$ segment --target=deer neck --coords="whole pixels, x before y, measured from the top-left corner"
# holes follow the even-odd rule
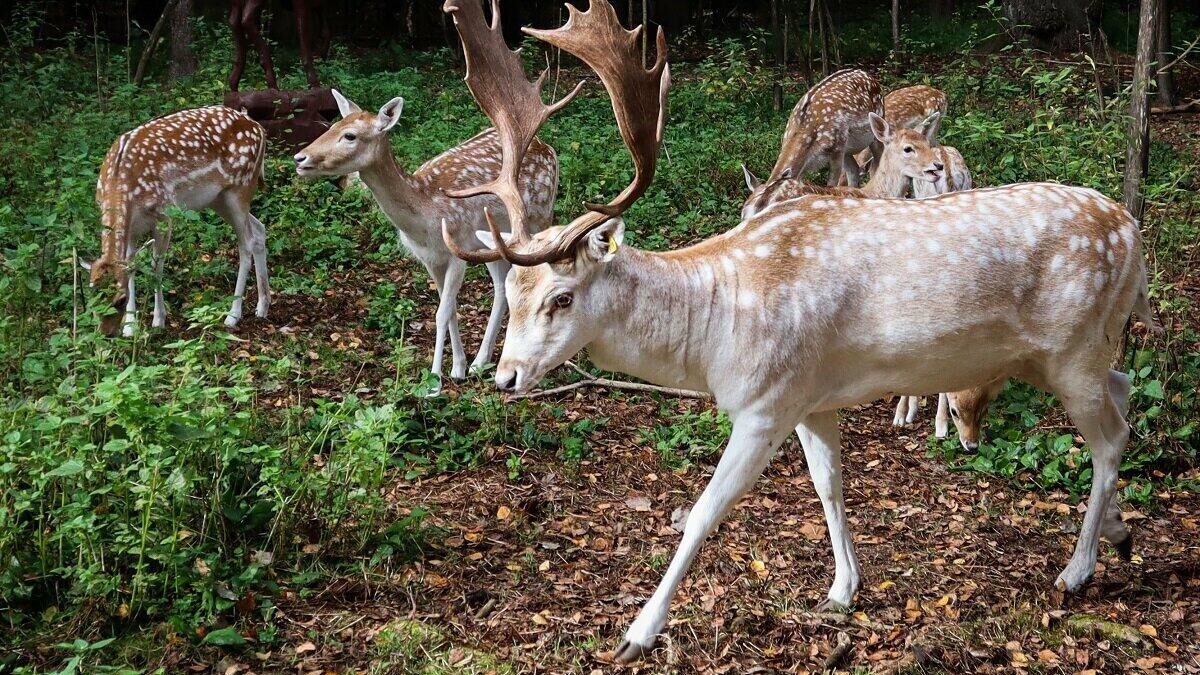
[[[406,231],[425,228],[434,204],[432,198],[422,189],[422,185],[400,167],[391,151],[389,144],[381,144],[375,151],[372,161],[359,172],[364,183],[368,186],[380,207],[396,227]]]
[[[720,298],[717,275],[670,254],[650,253],[624,246],[618,255],[605,265],[594,285],[599,291],[597,306],[606,308],[608,315],[602,318],[597,337],[586,347],[591,358],[601,368],[622,372],[660,385],[709,391],[709,331],[729,324]]]
[[[863,188],[864,195],[869,198],[883,198],[894,199],[904,197],[908,181],[889,153],[884,153],[877,168],[872,174],[868,182]]]

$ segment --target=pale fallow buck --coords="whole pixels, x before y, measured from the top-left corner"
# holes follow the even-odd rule
[[[132,336],[136,322],[136,306],[134,264],[139,242],[148,235],[153,237],[154,307],[152,326],[158,328],[166,326],[166,311],[161,284],[162,272],[171,237],[171,227],[160,227],[172,207],[195,210],[212,208],[233,227],[238,240],[239,262],[233,303],[224,324],[232,328],[241,320],[247,275],[253,265],[257,282],[257,317],[266,318],[270,305],[265,226],[250,213],[251,200],[263,175],[266,136],[262,127],[243,113],[220,105],[177,112],[148,122],[120,136],[111,146],[100,169],[95,195],[103,225],[100,257],[91,263],[81,263],[90,273],[90,285],[96,286],[113,277],[118,290],[113,305],[115,311],[101,318],[100,331],[111,336],[119,330],[126,336]]]
[[[680,545],[660,584],[613,655],[623,663],[643,656],[665,627],[671,599],[704,540],[753,484],[781,443],[795,428],[828,523],[836,568],[827,604],[847,607],[861,583],[842,495],[838,409],[901,392],[955,391],[1005,374],[1032,382],[1058,395],[1093,450],[1093,490],[1073,557],[1056,581],[1059,588],[1075,592],[1094,572],[1100,534],[1127,551],[1132,542],[1115,500],[1117,470],[1127,437],[1128,378],[1109,368],[1110,356],[1131,311],[1150,321],[1138,223],[1120,206],[1093,190],[1053,184],[1028,184],[949,194],[925,200],[874,200],[815,195],[784,202],[730,231],[681,250],[654,253],[622,245],[625,226],[620,216],[650,185],[662,139],[668,76],[665,38],[659,30],[655,63],[643,69],[637,42],[642,28],[625,32],[608,2],[600,1],[584,12],[568,6],[569,20],[561,29],[524,31],[580,58],[599,75],[612,100],[618,127],[636,166],[632,183],[608,205],[593,205],[571,224],[508,240],[491,219],[485,240],[516,266],[505,285],[512,311],[495,380],[504,392],[527,392],[549,371],[585,348],[596,365],[663,385],[709,391],[732,420],[732,435],[710,482],[689,513]],[[467,46],[468,79],[492,76],[493,54],[510,53],[499,41],[486,51]],[[535,89],[531,99],[479,99],[490,115],[501,106],[521,120],[524,108],[542,106]],[[515,131],[493,116],[500,136],[510,139]],[[447,0],[446,10],[455,13],[467,0]],[[506,151],[520,158],[521,144],[505,142]],[[477,26],[456,22],[464,37]]]

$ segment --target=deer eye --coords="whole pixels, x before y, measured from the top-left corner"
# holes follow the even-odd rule
[[[565,292],[557,295],[553,300],[555,309],[565,309],[570,307],[573,301],[573,294],[569,292]]]
[[[957,419],[960,417],[959,412],[957,409],[952,407],[950,411],[953,418]]]
[[[352,132],[347,132],[342,135],[343,140],[351,141],[355,141],[357,139],[357,135]]]
[[[913,146],[904,146],[903,151],[906,153],[910,153],[914,152],[914,150]]]

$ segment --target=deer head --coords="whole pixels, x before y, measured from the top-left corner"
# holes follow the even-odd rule
[[[996,398],[1005,385],[1005,379],[997,379],[977,388],[948,393],[947,398],[950,415],[958,434],[960,442],[966,451],[973,451],[979,448],[982,436],[982,430],[991,400]]]
[[[931,115],[922,127],[922,131],[902,128],[896,130],[883,118],[872,112],[869,116],[872,132],[883,145],[883,151],[872,180],[884,175],[898,179],[904,178],[935,183],[942,177],[945,166],[931,143],[930,135],[934,129],[933,122],[938,118],[938,114]]]
[[[540,84],[528,85],[517,61],[498,33],[498,18],[488,28],[476,3],[471,0],[447,0],[445,10],[452,14],[462,37],[468,65],[467,81],[478,103],[493,121],[502,139],[505,167],[515,167],[492,183],[451,196],[492,192],[503,200],[513,227],[513,241],[504,240],[489,213],[489,232],[479,236],[497,255],[519,267],[508,278],[506,292],[511,309],[504,350],[497,368],[496,383],[503,390],[525,389],[583,347],[602,316],[589,295],[589,288],[618,253],[625,227],[619,216],[647,190],[653,178],[665,124],[666,98],[670,80],[664,32],[657,32],[657,59],[650,69],[642,68],[638,45],[643,27],[628,31],[622,28],[609,2],[594,2],[583,13],[569,4],[567,24],[557,30],[522,30],[578,57],[596,72],[610,96],[618,127],[636,170],[632,182],[607,205],[586,204],[588,211],[566,226],[550,228],[532,238],[518,223],[523,222],[523,208],[516,194],[516,170],[529,141],[548,116],[563,106],[575,92],[553,106],[544,106],[537,95]],[[460,251],[445,231],[446,244],[460,257],[473,261],[470,252]],[[498,6],[493,1],[493,17],[498,17]]]
[[[396,97],[384,104],[375,115],[365,111],[334,89],[332,93],[338,105],[342,118],[317,139],[295,155],[297,174],[303,177],[338,176],[354,173],[370,165],[380,153],[392,153],[387,134],[396,124],[400,118],[404,103],[403,97]]]

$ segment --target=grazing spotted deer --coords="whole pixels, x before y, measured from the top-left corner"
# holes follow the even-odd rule
[[[100,258],[83,266],[90,271],[90,285],[95,287],[111,277],[119,290],[112,306],[117,310],[101,319],[100,328],[105,335],[114,336],[119,328],[125,336],[133,335],[136,322],[135,282],[133,265],[139,242],[148,234],[153,237],[154,309],[152,327],[165,327],[166,313],[161,286],[162,271],[171,236],[170,228],[159,228],[171,205],[192,210],[213,209],[234,228],[238,240],[239,264],[233,304],[224,324],[232,328],[241,320],[245,287],[252,264],[256,275],[258,298],[256,316],[266,318],[271,303],[265,244],[265,226],[249,212],[252,198],[263,173],[265,134],[263,128],[244,113],[220,106],[181,111],[149,122],[119,137],[111,146],[100,169],[96,193],[103,227]]]
[[[668,77],[665,37],[659,29],[656,62],[644,70],[637,45],[642,28],[625,32],[608,2],[601,0],[582,12],[569,5],[567,25],[552,31],[524,31],[576,56],[598,74],[611,98],[619,129],[636,167],[633,182],[608,205],[594,205],[569,225],[507,240],[491,218],[483,239],[516,266],[505,288],[513,310],[494,381],[502,392],[526,392],[551,370],[585,348],[597,365],[663,385],[708,391],[733,422],[730,440],[709,484],[690,511],[679,548],[655,591],[612,656],[623,663],[645,655],[665,628],[671,599],[704,540],[752,486],[780,444],[795,428],[828,523],[836,569],[827,605],[848,607],[860,585],[860,573],[842,495],[838,409],[901,392],[953,391],[1004,376],[1020,377],[1057,395],[1092,448],[1094,485],[1074,554],[1055,585],[1076,592],[1095,570],[1100,534],[1128,553],[1132,541],[1115,499],[1117,471],[1129,431],[1126,421],[1130,383],[1124,374],[1108,369],[1112,351],[1131,313],[1150,322],[1139,225],[1123,207],[1093,190],[1045,183],[952,193],[925,200],[875,200],[813,195],[783,202],[727,232],[681,250],[651,253],[623,245],[625,226],[621,216],[651,183],[662,137]],[[500,42],[483,51],[465,38],[483,24],[458,20],[460,9],[474,0],[446,0],[467,46],[468,78],[497,78],[494,54],[511,54]],[[500,100],[474,92],[504,138],[517,135],[495,110],[521,120],[526,106],[542,106],[540,99]],[[524,146],[505,142],[506,161],[518,162]],[[931,223],[943,225],[953,238],[928,237]]]
[[[855,154],[869,148],[878,156],[879,150],[870,128],[868,114],[873,113],[884,116],[884,108],[880,85],[875,77],[862,70],[846,69],[834,73],[814,85],[794,107],[786,127],[779,156],[769,177],[770,181],[778,180],[788,174],[799,179],[807,172],[829,165],[828,185],[837,186],[844,172],[848,185],[858,187],[860,180],[860,170],[854,159]]]
[[[817,194],[861,198],[890,199],[903,198],[913,184],[933,184],[944,180],[944,166],[936,148],[931,148],[928,136],[915,130],[905,128],[897,129],[873,112],[868,115],[873,135],[881,148],[878,165],[865,186],[858,188],[843,186],[814,186],[792,175],[787,169],[781,178],[763,183],[743,165],[744,176],[750,193],[742,209],[743,220],[763,212],[774,204],[806,195]]]
[[[344,176],[357,171],[396,230],[402,244],[422,262],[440,293],[432,371],[440,381],[446,336],[452,347],[451,378],[465,378],[468,368],[457,321],[457,297],[464,280],[466,262],[450,253],[441,237],[443,221],[461,249],[480,252],[471,261],[486,263],[494,289],[493,302],[483,340],[471,368],[478,369],[489,363],[507,307],[503,289],[510,265],[493,252],[483,250],[473,231],[485,227],[484,210],[503,213],[503,200],[487,193],[464,199],[451,198],[447,193],[477,185],[481,181],[493,180],[504,170],[500,138],[491,128],[424,163],[410,175],[397,164],[388,135],[399,120],[404,101],[397,96],[374,113],[366,112],[334,89],[333,93],[343,118],[295,156],[299,177]],[[554,149],[531,136],[529,149],[521,166],[516,199],[527,205],[529,232],[535,232],[550,224],[558,183],[558,162]]]

